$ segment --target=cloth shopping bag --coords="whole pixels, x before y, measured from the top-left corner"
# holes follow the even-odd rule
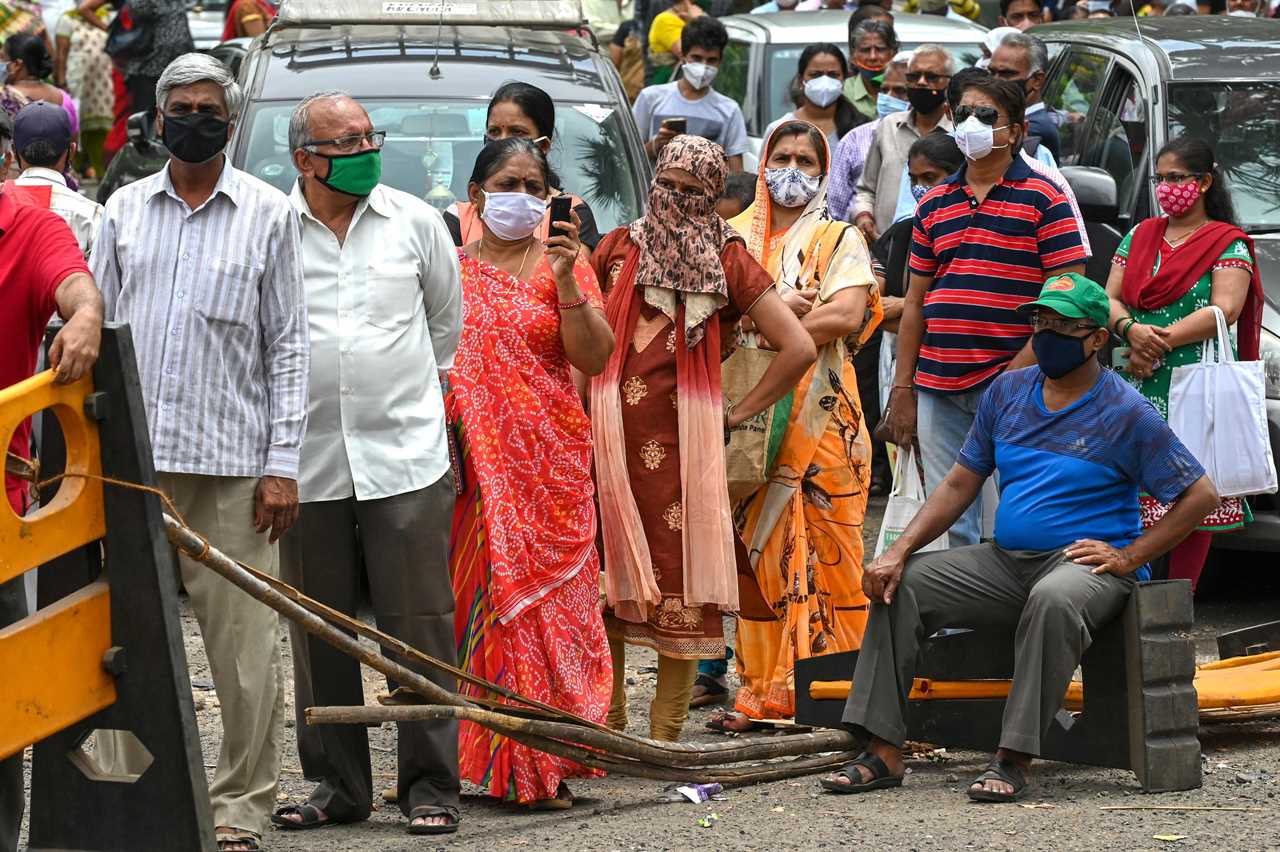
[[[736,502],[752,494],[766,482],[789,421],[793,390],[768,409],[744,421],[729,431],[725,454],[728,489],[731,502]],[[775,352],[749,347],[739,347],[722,365],[722,390],[726,407],[736,404],[756,386],[775,356]]]
[[[914,447],[899,447],[895,469],[893,490],[889,498],[881,525],[874,555],[878,557],[901,536],[925,502],[924,487]],[[932,542],[915,552],[943,551],[948,548],[948,535],[944,533]]]
[[[1235,361],[1225,316],[1219,307],[1211,306],[1217,322],[1217,338],[1204,342],[1202,363],[1173,368],[1169,396],[1169,425],[1182,442],[1202,464],[1221,496],[1232,497],[1276,492],[1277,474],[1269,442],[1266,405],[1264,364],[1260,361]]]

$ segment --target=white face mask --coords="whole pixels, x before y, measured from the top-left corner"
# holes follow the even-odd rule
[[[807,175],[796,167],[786,167],[782,168],[766,168],[765,176],[766,184],[774,201],[784,207],[791,208],[800,207],[809,203],[818,193],[821,180],[819,176]]]
[[[1228,12],[1228,16],[1241,17],[1248,17],[1253,18],[1258,16],[1255,12],[1248,10],[1241,9]]]
[[[804,84],[804,96],[814,105],[824,109],[834,103],[842,95],[843,87],[842,81],[826,75],[807,80]]]
[[[994,150],[1009,146],[1005,145],[997,146],[993,144],[993,135],[995,130],[1008,128],[1007,125],[1000,128],[994,128],[983,123],[976,116],[972,115],[953,130],[951,135],[962,153],[970,160],[979,160],[987,156]]]
[[[514,241],[527,238],[533,234],[541,223],[546,213],[546,205],[543,200],[523,192],[483,192],[484,204],[481,217],[492,233],[503,240]]]
[[[704,90],[712,84],[718,72],[718,68],[701,63],[690,63],[682,66],[682,78],[697,90]]]

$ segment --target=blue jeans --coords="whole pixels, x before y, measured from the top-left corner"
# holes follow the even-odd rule
[[[926,494],[931,495],[955,463],[974,420],[984,390],[960,394],[946,395],[922,391],[918,392],[917,409],[917,431],[924,472]],[[953,548],[978,544],[981,536],[982,518],[982,501],[981,494],[949,530],[949,546]]]
[[[699,674],[704,674],[714,678],[722,678],[726,676],[729,662],[733,656],[733,652],[732,648],[726,648],[726,654],[723,658],[717,659],[705,659],[699,661],[698,670]]]

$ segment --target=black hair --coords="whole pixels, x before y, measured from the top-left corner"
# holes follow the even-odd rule
[[[1171,155],[1177,158],[1189,173],[1212,176],[1211,185],[1204,195],[1205,212],[1209,219],[1225,222],[1233,225],[1237,224],[1234,207],[1213,150],[1209,143],[1197,137],[1183,135],[1170,140],[1159,150],[1155,162],[1165,155]]]
[[[850,74],[849,64],[839,47],[830,43],[819,43],[810,45],[803,50],[799,58],[796,75],[789,86],[792,102],[798,107],[804,102],[804,81],[803,76],[809,64],[815,57],[826,55],[834,56],[838,61],[844,78],[848,78]],[[842,137],[860,123],[860,116],[849,100],[842,95],[836,99],[834,118],[838,137]]]
[[[1025,121],[1025,93],[1021,84],[988,75],[983,79],[972,79],[961,84],[959,93],[960,99],[966,91],[977,90],[988,97],[1004,110],[1011,125],[1017,125],[1021,128]],[[1025,140],[1026,130],[1022,127],[1019,144]]]
[[[43,79],[54,74],[54,64],[43,39],[34,35],[22,33],[12,36],[4,43],[4,51],[11,61],[19,61],[34,78]]]
[[[48,168],[54,166],[68,149],[58,150],[49,139],[37,139],[28,143],[25,148],[18,152],[20,157],[25,164],[31,166]]]
[[[1197,15],[1197,8],[1184,2],[1176,2],[1167,7],[1164,16],[1168,17],[1172,16]]]
[[[729,199],[739,202],[744,210],[754,202],[757,185],[757,176],[747,172],[733,172],[726,177],[724,189],[721,194],[720,199]]]
[[[1017,0],[1000,0],[999,6],[1000,12],[1000,16],[1007,18],[1009,10],[1013,2],[1017,2]],[[1041,4],[1035,0],[1027,0],[1040,8]]]
[[[891,13],[877,3],[871,3],[864,0],[851,15],[848,24],[848,39],[852,45],[855,30],[865,21],[878,21],[883,22],[886,17],[890,23],[894,20]]]
[[[957,172],[964,163],[964,157],[952,136],[944,131],[936,130],[914,141],[908,153],[908,166],[912,158],[919,156],[950,174]]]
[[[851,54],[856,48],[858,42],[862,36],[869,34],[876,34],[882,38],[889,49],[896,54],[899,50],[900,45],[893,26],[881,20],[871,19],[863,21],[850,30],[849,41],[849,47]]]
[[[723,53],[728,44],[729,38],[726,28],[720,20],[710,15],[702,15],[687,23],[681,32],[681,49],[682,55],[687,55],[689,51],[697,47],[712,51]]]
[[[530,140],[518,137],[510,137],[505,139],[492,141],[484,146],[477,157],[470,179],[470,183],[481,185],[508,162],[512,157],[522,154],[526,154],[534,158],[542,171],[544,182],[551,187],[551,170],[543,151]]]
[[[780,125],[773,131],[767,144],[775,145],[784,138],[792,136],[806,136],[814,146],[822,173],[826,174],[828,170],[828,157],[826,139],[820,130],[808,122],[802,121],[788,121]],[[773,150],[770,146],[761,157],[762,165],[767,161]]]
[[[969,81],[990,79],[994,76],[984,69],[971,67],[959,70],[952,77],[947,88],[947,103],[953,111],[959,105],[965,86]]]
[[[545,136],[549,139],[554,135],[555,125],[555,111],[553,101],[545,91],[533,85],[518,81],[507,81],[495,92],[489,103],[486,115],[486,123],[490,113],[496,105],[509,102],[514,104],[530,119],[537,129],[539,136]]]
[[[14,135],[14,126],[11,118],[6,111],[0,109],[0,140],[11,141]]]

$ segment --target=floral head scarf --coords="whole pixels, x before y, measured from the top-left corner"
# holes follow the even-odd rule
[[[702,339],[704,321],[728,302],[728,286],[720,256],[725,243],[738,235],[715,212],[715,205],[724,187],[726,168],[724,152],[719,145],[697,136],[681,135],[667,144],[658,158],[655,175],[673,167],[689,172],[705,186],[707,192],[700,196],[690,196],[652,184],[647,215],[630,226],[630,236],[641,251],[635,284],[643,288],[645,301],[662,311],[674,321],[678,300],[685,304],[685,337],[690,348]]]

